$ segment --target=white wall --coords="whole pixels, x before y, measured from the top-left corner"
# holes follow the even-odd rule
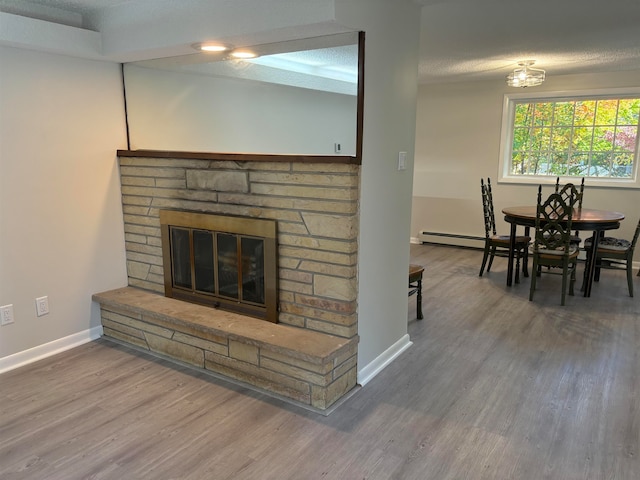
[[[505,206],[536,204],[537,185],[497,184],[503,100],[505,93],[517,91],[500,81],[488,82],[471,82],[429,85],[421,85],[419,89],[416,129],[416,151],[411,229],[411,237],[417,237],[422,230],[484,237],[484,230],[479,178],[492,177],[495,211],[500,212]],[[615,189],[590,186],[588,178],[585,183],[584,207],[624,212],[627,218],[615,235],[630,239],[640,216],[640,191],[636,189]],[[535,91],[564,91],[622,87],[637,87],[640,83],[640,70],[602,74],[559,76],[555,77],[548,71],[547,81]],[[508,233],[508,226],[497,213],[497,223],[502,226],[502,233]],[[636,259],[640,259],[640,252],[636,252]]]
[[[86,60],[7,47],[0,47],[0,242],[0,305],[13,304],[16,323],[0,327],[0,369],[10,366],[12,355],[54,342],[72,335],[81,336],[99,324],[99,309],[92,307],[91,294],[126,285],[123,227],[115,149],[126,147],[121,89],[120,68],[118,64]],[[51,314],[36,318],[35,298],[47,295]]]
[[[359,247],[358,331],[361,339],[358,354],[358,381],[365,383],[399,353],[410,344],[407,332],[407,281],[409,257],[409,237],[417,84],[417,71],[420,15],[418,7],[410,2],[353,0],[337,1],[336,20],[366,32],[365,55],[365,80],[364,129],[360,206],[361,216]],[[397,171],[397,158],[400,151],[407,152],[407,171]]]
[[[14,303],[17,323],[0,328],[0,369],[4,357],[99,325],[97,313],[91,306],[91,293],[126,284],[125,254],[115,158],[115,149],[126,148],[118,66],[7,48],[2,50],[1,126],[2,156],[0,182],[0,305]],[[214,34],[216,22],[234,26],[234,19],[251,18],[254,28],[243,24],[244,31],[265,32],[286,40],[288,29],[303,24],[308,35],[362,30],[366,32],[364,149],[361,184],[361,220],[359,244],[359,381],[366,382],[411,343],[407,334],[407,281],[415,127],[420,6],[411,0],[328,0],[309,2],[285,0],[270,3],[268,17],[246,15],[246,9],[227,16],[210,12],[195,20],[192,11],[183,11],[180,23],[171,9],[152,10],[165,19],[151,18],[150,24],[138,26],[126,23],[103,36],[104,51],[139,59],[158,49],[165,51],[176,39],[173,30],[178,29],[186,45],[207,33]],[[49,295],[52,314],[36,319],[34,298]],[[407,170],[396,171],[399,151],[407,152]],[[271,9],[272,3],[282,7],[282,11]],[[204,6],[208,2],[191,0]],[[283,20],[292,11],[295,15]]]
[[[127,65],[125,73],[131,149],[220,152],[273,153],[334,155],[334,143],[342,144],[342,155],[355,155],[356,133],[356,108],[357,98],[353,96],[251,81],[166,71]]]

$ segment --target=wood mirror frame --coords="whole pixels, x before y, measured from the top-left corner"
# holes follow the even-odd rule
[[[125,76],[125,64],[122,69],[125,101],[125,113],[127,117],[127,150],[119,150],[118,155],[122,157],[137,157],[142,156],[160,158],[213,158],[223,160],[246,161],[294,161],[312,163],[338,163],[361,164],[362,156],[363,115],[364,97],[364,59],[365,37],[364,32],[352,32],[357,35],[358,55],[357,62],[358,69],[357,92],[355,118],[356,123],[355,130],[355,153],[350,155],[331,154],[279,153],[220,151],[207,151],[196,148],[176,150],[167,149],[139,148],[131,149],[131,126],[127,95],[127,86]]]

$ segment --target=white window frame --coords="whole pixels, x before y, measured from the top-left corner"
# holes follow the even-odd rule
[[[624,88],[571,91],[509,93],[504,95],[504,100],[502,118],[498,182],[502,183],[525,184],[555,184],[556,177],[541,175],[510,175],[513,139],[513,127],[516,101],[545,101],[576,100],[587,97],[591,99],[600,97],[605,98],[614,96],[619,98],[640,96],[640,87]],[[637,143],[633,169],[631,178],[617,179],[593,177],[585,177],[589,185],[605,187],[640,189],[640,147]],[[567,182],[577,177],[561,177],[561,181]],[[640,134],[636,142],[640,143]]]

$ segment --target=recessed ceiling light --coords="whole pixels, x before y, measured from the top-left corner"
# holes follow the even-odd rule
[[[235,58],[243,59],[254,58],[257,56],[255,53],[247,50],[239,50],[231,52],[231,56]]]
[[[229,48],[228,46],[223,44],[217,43],[202,43],[196,44],[193,47],[201,51],[210,52],[222,52],[228,50]]]

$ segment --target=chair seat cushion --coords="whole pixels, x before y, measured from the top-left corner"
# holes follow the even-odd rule
[[[497,243],[504,243],[507,247],[510,242],[510,235],[494,235],[490,237],[492,242]],[[516,244],[528,244],[530,241],[530,237],[526,236],[516,236]]]
[[[538,251],[539,255],[549,257],[556,257],[564,255],[565,250],[564,247],[555,249],[547,249],[538,247]],[[569,249],[569,257],[577,256],[579,252],[578,246],[574,244],[570,244]],[[534,255],[534,246],[530,246],[530,253]]]
[[[605,237],[600,239],[598,243],[598,250],[624,251],[628,250],[631,246],[631,242],[625,240],[612,237]],[[584,243],[584,248],[588,250],[592,245],[592,238],[587,238]]]

